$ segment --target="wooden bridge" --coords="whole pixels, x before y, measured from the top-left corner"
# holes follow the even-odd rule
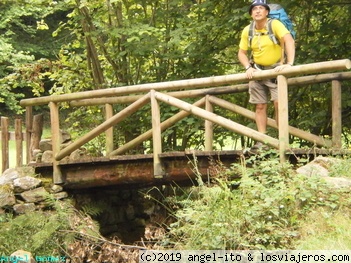
[[[218,161],[227,166],[236,161],[244,154],[242,150],[213,151],[214,141],[214,124],[221,126],[235,133],[266,143],[278,151],[281,162],[287,161],[289,154],[301,153],[301,149],[291,149],[289,145],[289,134],[310,142],[322,148],[328,153],[343,152],[348,149],[342,149],[341,91],[342,87],[342,80],[351,80],[351,60],[346,59],[294,66],[286,69],[279,73],[269,70],[260,71],[255,73],[254,80],[277,78],[278,86],[279,112],[278,110],[279,125],[272,119],[268,119],[268,125],[279,130],[279,137],[275,138],[258,132],[230,119],[225,118],[214,113],[214,107],[221,107],[250,119],[254,120],[255,113],[238,105],[233,104],[215,96],[221,94],[232,94],[247,91],[248,85],[245,73],[209,77],[203,78],[136,85],[35,98],[21,100],[21,105],[26,108],[27,163],[31,160],[33,153],[29,145],[33,145],[32,141],[35,127],[33,123],[33,106],[48,104],[50,111],[53,159],[52,163],[31,163],[39,173],[52,173],[54,184],[62,184],[68,188],[82,188],[99,186],[135,184],[145,186],[173,181],[189,180],[199,174],[206,176],[211,176],[211,160]],[[327,139],[289,125],[288,98],[288,87],[298,86],[323,82],[330,82],[332,95],[332,139]],[[105,121],[70,144],[62,148],[59,138],[60,128],[59,103],[65,103],[73,107],[96,105],[105,105]],[[161,135],[163,131],[191,114],[204,119],[205,139],[204,151],[188,150],[184,152],[163,152]],[[113,127],[148,103],[151,103],[151,111],[152,129],[140,135],[114,150]],[[67,157],[88,142],[104,132],[106,137],[106,155],[98,158],[90,157],[79,160],[72,160]],[[125,155],[127,151],[136,147],[146,141],[152,140],[152,154]],[[181,109],[178,113],[161,123],[160,102]],[[130,104],[120,111],[113,113],[113,104]],[[181,99],[200,97],[195,103],[190,104]]]

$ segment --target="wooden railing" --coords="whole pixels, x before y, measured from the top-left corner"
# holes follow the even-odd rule
[[[34,116],[31,122],[31,129],[27,129],[26,133],[23,132],[23,123],[22,119],[14,119],[14,131],[10,131],[10,127],[11,127],[9,118],[2,116],[1,119],[1,170],[3,172],[10,167],[10,159],[15,157],[15,167],[21,167],[24,163],[28,164],[31,159],[31,152],[36,149],[39,149],[39,143],[42,135],[43,129],[43,115],[39,114]],[[10,151],[10,141],[14,141],[15,145],[15,149]],[[24,142],[26,142],[26,152],[23,151],[24,147],[23,146]],[[23,156],[27,156],[27,160],[25,163]]]
[[[19,167],[23,165],[23,148],[24,134],[22,131],[22,119],[15,119],[14,126],[15,131],[10,131],[10,125],[9,118],[2,116],[1,119],[1,154],[2,158],[1,165],[1,171],[3,172],[10,167],[10,150],[9,145],[11,140],[15,142],[15,152],[16,158],[15,167]]]
[[[279,107],[278,113],[279,125],[272,119],[268,119],[268,125],[277,128],[279,132],[279,138],[274,138],[242,125],[234,121],[217,115],[213,113],[213,106],[217,105],[242,115],[253,120],[255,113],[216,97],[213,95],[242,92],[248,89],[247,79],[245,73],[194,79],[135,85],[131,86],[89,91],[22,100],[20,104],[26,108],[26,124],[31,130],[32,106],[45,104],[49,104],[50,109],[52,141],[54,157],[53,165],[54,173],[54,183],[64,183],[60,169],[60,161],[72,152],[102,133],[106,132],[106,151],[108,156],[119,155],[149,139],[153,139],[154,174],[157,178],[163,176],[162,164],[159,156],[162,151],[161,133],[175,123],[191,114],[205,119],[205,151],[211,151],[213,147],[213,123],[217,124],[239,134],[264,142],[279,150],[281,161],[285,161],[286,152],[289,148],[289,134],[293,135],[314,143],[317,145],[336,149],[341,147],[341,80],[351,79],[351,72],[345,72],[322,74],[320,73],[347,70],[351,68],[351,60],[345,59],[294,66],[278,73],[273,70],[256,71],[253,80],[259,80],[277,78]],[[332,81],[332,97],[333,135],[331,141],[294,127],[289,126],[288,115],[288,86],[295,86]],[[72,106],[105,105],[106,111],[106,121],[64,148],[60,150],[59,135],[60,126],[59,121],[59,104],[63,102],[68,102]],[[113,127],[139,109],[147,103],[151,103],[152,129],[140,135],[117,149],[113,149]],[[181,109],[179,113],[161,123],[159,105],[160,101]],[[112,104],[123,103],[132,103],[117,114],[113,114]],[[193,104],[182,101],[181,98],[200,97],[204,97]],[[317,75],[295,77],[299,75],[317,74]],[[141,95],[124,96],[131,93]],[[162,94],[161,91],[168,91]]]

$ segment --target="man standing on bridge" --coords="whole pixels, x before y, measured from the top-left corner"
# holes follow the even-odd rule
[[[281,22],[275,19],[272,22],[272,30],[279,41],[276,45],[270,38],[267,26],[270,9],[265,0],[254,0],[249,8],[249,13],[253,20],[253,37],[249,41],[249,35],[250,25],[246,26],[242,32],[238,54],[238,59],[245,68],[248,80],[252,78],[257,70],[274,69],[278,72],[293,65],[295,56],[295,41],[290,33]],[[258,131],[262,133],[267,133],[267,103],[269,102],[268,93],[271,95],[271,101],[273,101],[275,110],[275,119],[278,123],[277,113],[278,115],[278,98],[277,85],[275,80],[254,81],[252,79],[249,84],[250,103],[255,104],[255,118]],[[252,148],[257,150],[264,145],[258,141]],[[284,51],[286,55],[286,63],[284,63]],[[248,52],[251,48],[251,55],[249,59]]]

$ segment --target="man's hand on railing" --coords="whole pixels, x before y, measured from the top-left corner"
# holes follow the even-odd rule
[[[253,77],[253,73],[257,70],[255,68],[251,67],[249,67],[246,71],[246,75],[248,79],[252,79]]]
[[[276,72],[279,72],[287,68],[289,68],[293,66],[290,64],[282,64],[284,65],[280,65],[274,68],[275,73]]]

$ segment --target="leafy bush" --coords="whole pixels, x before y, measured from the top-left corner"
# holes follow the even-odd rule
[[[73,243],[80,234],[87,234],[91,236],[98,236],[98,227],[87,215],[75,210],[71,204],[67,201],[60,201],[53,199],[51,195],[47,199],[48,204],[53,209],[48,211],[40,210],[14,217],[6,214],[0,216],[0,229],[1,233],[0,238],[0,251],[4,254],[9,255],[19,249],[30,251],[34,255],[40,255],[61,256],[66,254],[69,244]]]
[[[181,249],[293,249],[300,236],[301,221],[317,208],[321,208],[332,212],[340,208],[340,201],[341,195],[330,188],[320,177],[307,177],[296,174],[292,167],[288,163],[281,164],[273,152],[264,155],[243,160],[241,164],[234,164],[231,172],[241,176],[239,186],[235,187],[238,181],[228,180],[222,175],[215,184],[209,186],[204,184],[192,187],[187,193],[180,198],[172,198],[168,200],[171,207],[180,207],[174,214],[176,221],[171,224],[167,242],[169,246]],[[227,177],[232,176],[228,172]]]

